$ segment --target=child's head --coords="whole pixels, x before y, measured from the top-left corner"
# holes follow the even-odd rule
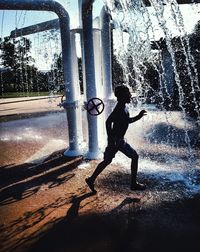
[[[129,88],[127,86],[123,85],[118,85],[120,86],[116,86],[115,89],[114,93],[117,98],[118,101],[121,101],[125,103],[130,103],[131,94]]]

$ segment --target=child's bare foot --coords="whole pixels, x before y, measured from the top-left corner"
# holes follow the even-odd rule
[[[131,190],[145,190],[146,189],[146,185],[136,182],[135,184],[131,185]]]
[[[91,178],[86,178],[85,180],[88,186],[93,193],[97,193],[97,192],[94,188],[94,183],[89,179]]]

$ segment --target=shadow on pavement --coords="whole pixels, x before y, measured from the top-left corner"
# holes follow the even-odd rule
[[[198,251],[200,249],[199,240],[199,229],[200,221],[199,217],[200,203],[200,198],[198,197],[192,199],[182,200],[174,202],[166,202],[155,207],[146,207],[141,209],[139,200],[134,198],[127,198],[120,203],[117,207],[108,212],[106,212],[102,215],[94,212],[90,214],[78,215],[79,206],[81,201],[92,196],[91,192],[72,199],[72,205],[67,212],[66,217],[58,222],[50,229],[40,236],[38,241],[32,247],[29,251],[34,252],[46,251],[51,252],[86,252],[90,251],[101,252],[119,252],[124,251],[129,252],[136,251],[144,252],[148,251],[165,252],[169,251],[174,252]]]
[[[1,191],[0,196],[0,205],[12,203],[28,197],[38,192],[40,186],[44,184],[48,184],[48,187],[51,188],[58,186],[72,178],[74,175],[74,173],[68,173],[75,168],[81,163],[83,157],[68,158],[59,153],[63,151],[59,151],[56,156],[54,152],[54,158],[50,157],[43,163],[39,165],[26,164],[18,165],[17,166],[13,165],[1,167],[0,172],[1,180],[0,187]],[[58,177],[62,175],[65,176]]]

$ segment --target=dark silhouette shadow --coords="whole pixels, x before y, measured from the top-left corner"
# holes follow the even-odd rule
[[[36,239],[41,235],[39,230],[38,229],[27,238],[27,234],[24,238],[20,238],[16,239],[14,238],[20,234],[20,233],[32,228],[45,220],[50,215],[54,212],[61,207],[63,207],[67,204],[70,204],[71,198],[72,200],[73,195],[72,193],[68,193],[66,198],[62,198],[60,197],[56,199],[53,203],[48,204],[44,204],[44,206],[37,209],[38,210],[30,211],[26,212],[24,215],[12,222],[11,222],[9,226],[4,227],[4,226],[0,227],[0,231],[2,235],[3,241],[10,240],[14,240],[10,245],[7,250],[8,251],[17,251],[17,248],[23,245],[27,240]],[[44,225],[44,230],[50,226],[55,224],[55,223],[60,221],[59,217],[56,221],[50,221]]]
[[[0,167],[0,178],[1,176],[0,184],[0,188],[2,188],[11,184],[22,181],[23,180],[32,176],[38,175],[43,173],[44,171],[47,172],[51,170],[53,168],[60,165],[71,162],[78,162],[76,163],[81,162],[82,158],[82,157],[75,158],[65,157],[63,154],[64,150],[61,150],[54,153],[49,157],[41,164],[32,164],[26,163],[18,165],[16,165],[12,164]]]
[[[79,196],[75,195],[72,195],[70,199],[69,203],[72,203],[71,207],[68,210],[65,218],[61,220],[56,224],[56,228],[53,228],[47,231],[47,233],[43,234],[42,237],[42,241],[41,243],[39,242],[34,245],[30,251],[32,252],[35,251],[40,251],[44,250],[49,249],[53,251],[58,251],[61,249],[66,248],[66,244],[68,244],[69,248],[73,248],[74,244],[79,247],[80,246],[80,251],[85,249],[81,246],[81,244],[78,244],[80,238],[83,243],[85,237],[89,235],[88,234],[92,236],[94,235],[92,234],[96,232],[95,226],[94,227],[90,230],[88,230],[86,226],[84,231],[82,224],[83,225],[88,217],[80,217],[79,214],[80,203],[84,200],[90,197],[96,195],[92,192],[88,192],[90,193],[85,193]],[[95,213],[94,216],[92,213],[91,218],[93,219],[92,223],[95,225],[96,218],[96,217]],[[77,225],[79,222],[80,219],[81,227],[77,231]],[[94,200],[93,198],[88,204],[92,204],[95,200],[96,196]],[[56,232],[59,230],[63,232],[64,232],[62,236],[60,232]],[[51,242],[50,246],[47,244]],[[56,239],[56,244],[54,244],[54,243]]]
[[[66,216],[67,216],[68,221],[70,221],[77,217],[78,216],[78,212],[80,205],[81,201],[82,201],[87,198],[96,194],[93,192],[89,192],[91,193],[87,193],[77,197],[78,196],[73,196],[71,201],[72,205],[68,211]]]
[[[75,195],[72,193],[68,193],[66,198],[63,198],[59,197],[55,202],[48,204],[44,204],[44,206],[37,209],[38,210],[26,212],[23,216],[16,220],[12,222],[9,226],[5,228],[4,226],[0,227],[0,232],[6,235],[2,235],[4,236],[4,240],[10,240],[15,237],[21,232],[26,231],[26,230],[35,226],[39,223],[43,221],[50,215],[55,211],[61,207],[63,207],[67,204],[72,204],[68,211],[67,212],[66,219],[68,223],[69,223],[74,220],[78,216],[78,212],[80,205],[81,201],[82,201],[89,197],[94,195],[95,194],[91,192],[89,193],[85,193],[79,196]],[[18,239],[15,243],[10,246],[11,251],[15,251],[18,247],[24,244],[27,240],[26,238],[24,239]],[[36,231],[27,239],[35,239],[39,236],[40,238],[40,232]],[[54,224],[58,222],[63,218],[58,218],[55,223],[51,221],[46,224],[44,230],[49,226],[52,225],[56,225]],[[18,225],[20,225],[20,229],[19,227]]]
[[[132,197],[134,198],[130,197],[125,198],[116,208],[115,208],[111,211],[109,212],[115,214],[119,211],[124,207],[127,205],[135,203],[139,203],[140,202],[140,198],[136,198]]]
[[[132,197],[126,197],[121,203],[111,210],[107,212],[105,211],[101,213],[97,211],[98,205],[107,204],[107,199],[103,203],[101,198],[91,192],[89,193],[82,192],[80,195],[69,193],[66,198],[59,198],[54,202],[44,206],[34,211],[28,212],[18,219],[12,222],[5,232],[4,227],[0,227],[4,240],[13,240],[7,252],[16,251],[21,251],[21,248],[25,248],[30,252],[41,252],[45,251],[52,252],[64,252],[68,251],[85,252],[91,251],[104,252],[119,252],[123,251],[130,252],[134,251],[141,252],[151,251],[160,252],[178,252],[199,251],[200,247],[199,242],[199,233],[200,221],[199,217],[200,205],[200,195],[198,194],[191,197],[177,200],[168,201],[164,201],[158,204],[155,199],[154,204],[148,204],[148,198],[144,197],[142,201],[138,198]],[[71,204],[64,218],[54,219],[43,225],[41,230],[37,230],[29,236],[27,235],[20,239],[16,239],[17,235],[21,232],[25,231],[32,227],[36,226],[55,211],[58,211],[60,207],[66,207],[67,204]],[[85,208],[84,214],[79,214],[80,207]],[[87,199],[84,205],[80,203]],[[26,245],[32,243],[31,248]],[[110,193],[106,196],[111,198]],[[21,225],[19,229],[18,223]]]
[[[177,251],[186,252],[193,250],[197,251],[200,249],[199,240],[199,228],[200,222],[199,218],[200,202],[198,195],[196,198],[181,200],[174,202],[164,202],[160,205],[154,206],[147,205],[141,209],[142,206],[138,200],[127,198],[121,202],[118,206],[109,212],[105,212],[102,214],[95,214],[77,215],[77,208],[72,215],[67,212],[67,217],[61,220],[45,233],[32,247],[29,251],[33,252],[37,251],[62,252],[68,251],[85,252],[92,251],[119,252],[124,251],[129,252],[136,251],[141,252],[152,251],[159,252],[161,251],[166,252],[170,251],[173,252]],[[123,206],[130,204],[128,213]],[[137,206],[134,205],[136,201]]]
[[[0,195],[0,205],[8,204],[28,197],[34,194],[39,190],[41,185],[46,184],[51,188],[59,185],[66,182],[71,179],[74,175],[71,171],[75,168],[81,163],[83,157],[73,158],[67,158],[62,156],[58,156],[54,158],[51,157],[43,163],[39,165],[33,166],[28,164],[24,164],[20,166],[4,167],[1,172],[1,179],[2,183],[1,187],[2,188]],[[68,173],[62,177],[58,177],[66,173]]]

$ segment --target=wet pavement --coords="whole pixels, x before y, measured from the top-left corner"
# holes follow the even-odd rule
[[[0,99],[0,146],[1,160],[0,158],[1,165],[27,163],[25,162],[42,161],[53,152],[60,149],[68,147],[68,135],[66,114],[63,108],[59,106],[60,100],[60,96],[53,97],[34,97],[16,98]]]
[[[50,251],[54,252],[61,251],[142,251],[191,251],[199,249],[199,230],[200,220],[199,216],[200,204],[200,196],[198,191],[192,191],[181,181],[169,181],[166,176],[160,174],[160,178],[144,171],[138,174],[139,180],[147,184],[147,189],[142,192],[131,192],[129,188],[130,176],[130,170],[119,164],[111,164],[98,179],[96,186],[98,193],[94,196],[87,187],[84,180],[94,169],[99,161],[85,161],[81,158],[71,159],[63,157],[63,151],[55,153],[40,165],[25,164],[16,166],[12,165],[1,168],[1,192],[0,196],[1,206],[1,251]]]
[[[21,118],[23,114],[26,117],[31,115],[29,114],[42,113],[50,111],[60,111],[59,103],[61,102],[61,96],[48,96],[50,97],[45,96],[42,96],[38,97],[32,97],[12,98],[6,98],[0,99],[0,116],[1,122],[3,119],[7,121],[10,116],[17,118],[20,114]]]
[[[33,252],[43,251],[54,252],[84,252],[92,251],[96,252],[141,251],[199,251],[200,207],[200,159],[196,129],[188,122],[187,131],[183,130],[184,123],[177,113],[167,115],[170,122],[166,127],[163,114],[158,115],[150,110],[142,124],[138,123],[128,130],[127,139],[136,149],[140,155],[138,179],[147,185],[147,190],[130,192],[130,160],[119,153],[113,161],[99,177],[96,183],[97,194],[92,194],[85,184],[85,178],[91,174],[100,160],[86,160],[82,157],[72,158],[63,157],[63,153],[67,146],[66,116],[63,111],[48,111],[48,114],[44,115],[25,117],[19,120],[11,120],[1,123],[1,136],[0,201],[0,251]],[[186,133],[191,139],[189,147],[183,140]]]

